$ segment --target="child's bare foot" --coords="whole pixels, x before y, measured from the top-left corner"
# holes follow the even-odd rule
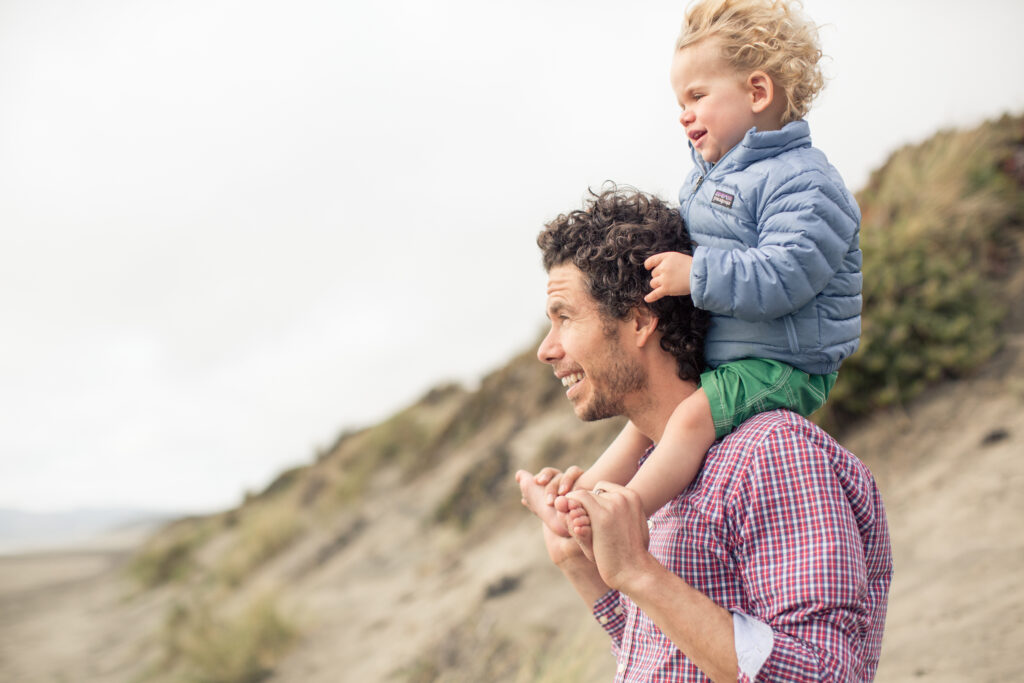
[[[563,537],[569,537],[570,535],[556,508],[549,501],[549,494],[546,487],[538,483],[535,476],[524,470],[516,472],[516,480],[520,487],[522,498],[521,503],[533,512],[554,533]]]
[[[566,523],[570,530],[573,538],[577,541],[587,557],[593,559],[593,543],[591,521],[584,507],[577,501],[571,498],[564,498],[567,502],[568,512],[568,519]]]

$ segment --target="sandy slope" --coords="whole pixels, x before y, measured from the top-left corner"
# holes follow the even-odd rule
[[[878,680],[901,681],[922,677],[930,681],[1020,681],[1024,654],[1024,488],[1024,337],[1017,335],[995,363],[975,380],[941,387],[908,413],[880,416],[846,442],[871,465],[881,486],[889,517],[896,567]]]
[[[160,613],[153,609],[157,596],[144,596],[129,604],[126,599],[133,587],[124,581],[122,569],[132,549],[142,541],[140,533],[105,536],[73,549],[0,557],[0,680],[15,682],[114,682],[132,680],[130,673],[152,660],[139,633],[149,633]]]
[[[1024,352],[1024,337],[1018,335],[994,363],[974,379],[944,386],[907,411],[881,415],[843,440],[873,468],[884,493],[893,538],[896,567],[879,680],[998,681],[1019,679],[1024,639]],[[541,643],[587,619],[577,598],[560,589],[560,578],[546,566],[532,519],[509,519],[492,539],[482,539],[463,555],[454,545],[415,545],[423,530],[416,521],[432,504],[429,484],[400,494],[352,545],[351,553],[303,579],[294,592],[307,611],[307,636],[272,679],[278,681],[385,680],[390,672],[404,671],[396,680],[431,680],[428,666],[410,667],[419,648],[434,648],[435,661],[450,662],[471,680],[474,661],[484,656],[501,659],[508,632]],[[166,605],[158,594],[126,600],[130,588],[119,569],[127,557],[125,547],[108,547],[0,558],[0,681],[132,681],[160,662],[150,634],[157,632]],[[563,680],[606,680],[610,659]],[[462,646],[436,653],[439,635],[458,634]],[[437,471],[438,490],[457,475],[457,467]],[[404,562],[387,555],[392,545],[401,544],[412,558]],[[591,650],[601,637],[595,628],[594,642],[569,644]],[[512,581],[509,592],[491,590],[505,579]],[[509,667],[516,665],[515,650],[510,650]]]

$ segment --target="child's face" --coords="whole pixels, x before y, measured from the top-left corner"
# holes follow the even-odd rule
[[[748,130],[755,125],[754,102],[745,78],[730,67],[719,55],[717,42],[713,39],[707,39],[676,52],[672,64],[670,77],[673,90],[682,109],[680,120],[692,145],[707,163],[715,163],[742,139]]]

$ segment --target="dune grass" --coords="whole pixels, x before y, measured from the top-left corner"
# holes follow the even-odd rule
[[[305,520],[294,502],[287,500],[264,502],[246,507],[245,514],[240,516],[234,539],[231,545],[220,557],[215,567],[215,575],[228,586],[239,586],[261,565],[283,551],[303,534],[305,527]]]
[[[152,537],[134,556],[128,566],[128,572],[143,588],[154,588],[164,584],[186,578],[195,569],[194,554],[214,532],[215,521],[211,518],[198,519],[190,518],[174,522]]]
[[[223,615],[216,611],[211,600],[193,597],[190,601],[177,602],[169,611],[164,627],[164,645],[167,665],[182,673],[183,679],[195,683],[256,683],[266,678],[296,640],[298,633],[296,625],[282,614],[276,595],[266,593],[248,603],[235,615]]]

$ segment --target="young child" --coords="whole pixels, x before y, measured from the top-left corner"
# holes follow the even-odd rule
[[[563,495],[573,488],[593,488],[600,480],[626,484],[640,495],[648,517],[691,484],[710,446],[753,414],[784,407],[806,416],[822,406],[835,382],[839,364],[857,348],[860,331],[861,286],[858,207],[837,172],[820,151],[812,147],[807,123],[802,119],[824,82],[817,63],[821,57],[816,28],[790,0],[702,0],[688,10],[672,62],[671,79],[695,166],[680,192],[680,211],[696,245],[693,257],[678,253],[656,254],[645,263],[652,276],[648,303],[666,296],[691,296],[695,305],[713,314],[704,354],[710,369],[701,376],[701,388],[677,406],[657,446],[638,470],[638,462],[650,444],[631,423],[586,473],[572,467],[556,481],[547,470],[536,481]],[[582,539],[589,535],[589,520],[578,503],[564,503],[558,509],[572,508],[570,522]],[[553,508],[537,512],[554,532],[567,535]]]

